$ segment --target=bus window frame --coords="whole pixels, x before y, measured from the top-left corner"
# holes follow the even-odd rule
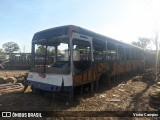
[[[32,52],[32,56],[31,54],[32,58],[31,56],[32,64],[32,69],[31,69],[33,72],[35,67],[36,69],[36,63],[35,59],[36,53],[36,45],[42,45],[40,44],[39,43],[40,40],[36,40],[38,41],[32,41],[32,50],[31,48]],[[67,37],[63,38],[57,38],[55,39],[60,39],[60,40],[64,39],[68,39],[68,50],[70,50],[70,56],[69,61],[71,65],[71,47],[70,49],[71,46],[70,37],[66,38]],[[45,41],[43,42],[47,44],[44,44],[44,46],[48,46],[46,48],[49,46],[50,46],[47,41],[51,40],[52,39],[46,40],[48,39],[42,39]],[[70,64],[70,69],[69,73],[61,73],[66,75],[71,74],[71,66]],[[47,68],[43,67],[44,71],[43,69],[43,72],[46,73],[46,69]],[[46,62],[44,62],[44,66],[46,66]],[[48,73],[51,74],[55,74],[53,73]],[[60,72],[59,74],[61,74]],[[47,53],[47,50],[46,51]]]
[[[106,60],[106,55],[107,53],[106,53],[106,41],[103,40],[100,40],[98,41],[98,39],[95,39],[95,38],[93,39],[93,59],[94,59],[94,61],[105,61]],[[98,56],[100,56],[100,58],[96,57],[96,53],[98,53]],[[101,44],[104,45],[102,48]],[[97,44],[99,44],[98,46]],[[101,49],[99,49],[100,47]],[[101,53],[100,55],[99,53]],[[96,43],[98,43],[96,44]],[[98,52],[100,52],[98,53]],[[105,52],[105,53],[104,53]],[[101,59],[100,59],[101,58]]]
[[[92,43],[93,38],[89,36],[75,32],[72,32],[72,34],[70,38],[70,44],[71,48],[70,46],[71,52],[71,69],[73,76],[75,74],[74,71],[74,65],[73,61],[74,63],[73,58],[73,40],[75,39],[89,42],[90,44],[90,49],[91,53],[90,51],[91,57],[91,62],[90,66],[94,60],[93,57],[93,41]]]
[[[71,43],[70,46],[74,45],[72,44],[73,39],[79,39],[79,40],[87,41],[90,42],[90,45],[91,45],[91,61],[94,61],[94,59],[93,59],[93,41],[92,40],[93,40],[93,38],[89,36],[85,35],[75,32],[73,32],[71,37]],[[72,53],[72,55],[73,55],[73,48],[71,47],[71,53]],[[72,59],[73,59],[73,56],[72,56]],[[82,38],[81,36],[83,36]],[[87,38],[87,39],[84,39]],[[72,61],[73,61],[73,60]]]

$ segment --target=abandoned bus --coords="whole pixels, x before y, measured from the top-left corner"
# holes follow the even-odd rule
[[[43,31],[37,32],[34,36],[32,40],[32,68],[29,73],[27,79],[28,84],[34,89],[39,89],[47,91],[52,91],[56,93],[63,92],[68,93],[70,98],[74,97],[73,96],[73,91],[76,86],[82,86],[89,83],[91,90],[97,88],[100,78],[104,78],[110,82],[110,77],[120,76],[126,73],[135,71],[139,71],[144,69],[145,62],[149,61],[151,66],[154,61],[151,61],[153,54],[149,54],[141,49],[137,47],[130,45],[124,43],[101,35],[82,28],[77,26],[69,25],[48,29]],[[144,57],[145,55],[150,57]],[[149,58],[146,61],[145,58]]]

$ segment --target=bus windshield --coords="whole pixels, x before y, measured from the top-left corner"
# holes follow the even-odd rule
[[[32,70],[36,72],[39,72],[55,74],[69,74],[70,72],[70,53],[69,40],[65,40],[67,39],[63,40],[43,40],[41,41],[37,44],[35,44],[35,48],[34,61],[35,61],[34,68]]]

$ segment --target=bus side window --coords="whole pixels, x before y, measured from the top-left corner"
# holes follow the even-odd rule
[[[125,52],[126,60],[130,60],[130,48],[129,47],[125,47]]]
[[[73,49],[73,56],[74,72],[76,74],[78,74],[84,71],[88,68],[89,68],[89,67],[91,63],[91,45],[89,41],[85,41],[77,39],[73,39],[73,47],[72,45]]]
[[[124,60],[125,59],[124,50],[124,46],[118,45],[117,48],[118,58],[116,59],[120,60]]]
[[[116,54],[117,56],[116,45],[115,44],[108,42],[107,43],[107,60],[116,60],[117,59]]]
[[[100,41],[100,40],[93,39],[93,53],[94,61],[102,61],[106,59],[106,54],[105,47],[106,49],[105,42],[104,41]]]

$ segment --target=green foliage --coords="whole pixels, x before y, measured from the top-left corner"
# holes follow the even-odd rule
[[[40,45],[38,48],[37,50],[36,48],[36,53],[39,54],[44,55],[46,51],[46,50],[45,46]]]
[[[46,46],[41,45],[37,48],[39,49],[36,49],[36,53],[40,55],[45,55],[46,53]],[[47,54],[54,54],[55,50],[54,52],[54,47],[52,47],[48,46],[47,49]],[[59,52],[59,51],[58,50],[58,52]]]
[[[2,46],[5,52],[10,53],[12,53],[19,50],[20,49],[17,43],[13,42],[8,42],[2,45]]]
[[[4,52],[2,51],[4,50],[0,48],[0,53]]]
[[[133,41],[131,44],[142,48],[145,49],[146,49],[147,45],[151,42],[151,39],[149,38],[145,38],[141,37],[137,39],[139,40],[137,42]]]

